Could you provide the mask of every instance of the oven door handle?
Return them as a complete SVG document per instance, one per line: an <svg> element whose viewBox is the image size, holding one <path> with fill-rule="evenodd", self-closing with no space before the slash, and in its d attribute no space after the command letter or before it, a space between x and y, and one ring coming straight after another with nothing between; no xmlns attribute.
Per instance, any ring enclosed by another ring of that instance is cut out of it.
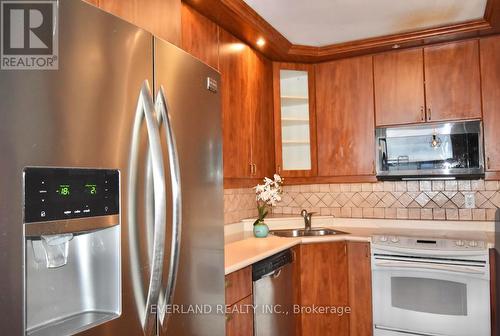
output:
<svg viewBox="0 0 500 336"><path fill-rule="evenodd" d="M486 274L486 266L482 269L477 269L472 267L452 265L437 264L433 264L417 262L388 261L379 261L375 260L375 266L382 268L394 268L417 269L428 270L443 271L459 273L473 274L478 275L482 275Z"/></svg>

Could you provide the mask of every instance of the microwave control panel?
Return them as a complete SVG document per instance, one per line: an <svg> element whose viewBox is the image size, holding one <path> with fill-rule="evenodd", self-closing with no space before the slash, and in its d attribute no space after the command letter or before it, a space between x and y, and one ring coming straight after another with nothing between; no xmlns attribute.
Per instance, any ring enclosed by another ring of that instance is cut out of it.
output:
<svg viewBox="0 0 500 336"><path fill-rule="evenodd" d="M119 170L67 168L45 168L29 167L24 169L24 222L28 223L72 219L119 214Z"/></svg>

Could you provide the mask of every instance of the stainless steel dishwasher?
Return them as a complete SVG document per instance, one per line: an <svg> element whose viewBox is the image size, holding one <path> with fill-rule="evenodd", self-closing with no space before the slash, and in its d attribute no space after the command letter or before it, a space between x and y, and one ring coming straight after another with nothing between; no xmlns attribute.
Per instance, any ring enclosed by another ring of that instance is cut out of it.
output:
<svg viewBox="0 0 500 336"><path fill-rule="evenodd" d="M293 258L291 250L286 250L254 264L252 268L253 290L255 310L254 319L254 336L295 336L295 327L293 311L293 305L292 266Z"/></svg>

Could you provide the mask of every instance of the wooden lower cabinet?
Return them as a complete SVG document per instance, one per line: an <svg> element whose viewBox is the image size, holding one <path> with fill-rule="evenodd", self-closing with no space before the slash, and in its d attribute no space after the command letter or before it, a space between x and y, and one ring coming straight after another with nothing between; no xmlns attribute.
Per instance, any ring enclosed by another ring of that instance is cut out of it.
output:
<svg viewBox="0 0 500 336"><path fill-rule="evenodd" d="M226 336L253 336L253 311L252 307L253 301L253 296L251 295L234 304L228 308L229 311L226 315Z"/></svg>
<svg viewBox="0 0 500 336"><path fill-rule="evenodd" d="M348 276L349 298L349 306L351 307L350 320L350 336L371 336L373 332L372 305L371 259L370 246L370 242L347 242L348 264Z"/></svg>
<svg viewBox="0 0 500 336"><path fill-rule="evenodd" d="M311 311L315 308L345 308L348 304L347 247L345 242L333 242L329 243L305 244L300 246L299 267L300 286L298 290L301 310L300 317L301 336L325 336L329 335L342 336L349 336L349 318L347 314L318 313Z"/></svg>
<svg viewBox="0 0 500 336"><path fill-rule="evenodd" d="M297 335L308 336L324 336L328 335L343 336L372 336L371 282L370 245L366 242L329 242L327 243L303 244L297 250L297 268L295 269L296 299L302 310L297 319ZM330 313L315 313L311 311L314 307L331 309ZM331 312L332 309L337 309L337 313ZM339 313L342 308L344 313Z"/></svg>
<svg viewBox="0 0 500 336"><path fill-rule="evenodd" d="M246 297L252 294L252 265L247 267L239 270L229 274L225 278L225 301L226 305L232 305Z"/></svg>
<svg viewBox="0 0 500 336"><path fill-rule="evenodd" d="M227 308L226 321L226 336L253 336L253 311L252 306L253 302L252 289L252 266L248 266L225 276L225 300Z"/></svg>

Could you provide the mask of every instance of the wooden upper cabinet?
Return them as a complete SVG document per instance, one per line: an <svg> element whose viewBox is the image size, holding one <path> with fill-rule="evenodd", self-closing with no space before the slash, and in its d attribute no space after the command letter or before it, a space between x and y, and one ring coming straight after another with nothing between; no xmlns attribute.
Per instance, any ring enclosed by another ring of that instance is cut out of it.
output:
<svg viewBox="0 0 500 336"><path fill-rule="evenodd" d="M219 70L222 76L221 91L223 123L223 139L224 179L246 179L247 181L235 185L242 186L254 185L255 181L250 180L272 175L274 171L274 150L272 90L272 62L261 55L224 30L219 28Z"/></svg>
<svg viewBox="0 0 500 336"><path fill-rule="evenodd" d="M215 23L199 13L189 6L183 3L181 15L182 37L181 48L216 69L219 68L218 42L218 27Z"/></svg>
<svg viewBox="0 0 500 336"><path fill-rule="evenodd" d="M315 78L314 65L287 63L274 63L273 78L274 106L274 131L275 141L276 171L284 177L304 177L317 175L316 123L315 94Z"/></svg>
<svg viewBox="0 0 500 336"><path fill-rule="evenodd" d="M425 121L425 105L423 59L423 51L421 48L375 55L373 59L376 121L377 126L395 125L402 124L416 123Z"/></svg>
<svg viewBox="0 0 500 336"><path fill-rule="evenodd" d="M92 0L91 2L98 6L102 9L136 25L152 33L158 37L174 44L180 46L181 42L181 0L151 0L147 1L139 0Z"/></svg>
<svg viewBox="0 0 500 336"><path fill-rule="evenodd" d="M500 37L492 37L480 41L481 51L481 65L482 87L483 110L486 166L487 171L500 171L500 143L498 134L500 129L500 50Z"/></svg>
<svg viewBox="0 0 500 336"><path fill-rule="evenodd" d="M348 276L347 250L345 242L335 242L331 243L304 244L300 246L300 254L299 258L300 266L300 305L303 307L329 307L333 306L340 307L344 307L348 305ZM349 336L349 314L343 314L343 317L336 314L316 314L312 313L308 314L305 313L300 316L301 331L303 336Z"/></svg>
<svg viewBox="0 0 500 336"><path fill-rule="evenodd" d="M374 158L375 154L374 139L374 118L372 56L365 56L319 64L316 68L316 87L318 162L318 175L323 176L350 176L375 175Z"/></svg>
<svg viewBox="0 0 500 336"><path fill-rule="evenodd" d="M223 128L223 144L224 178L247 178L252 176L251 155L252 130L253 120L251 110L247 103L249 92L249 79L248 64L249 60L247 46L242 43L233 36L224 30L220 28L219 37L220 44L219 51L220 57L219 62L221 77L221 84L220 88L222 104Z"/></svg>
<svg viewBox="0 0 500 336"><path fill-rule="evenodd" d="M241 129L245 127L253 128L252 135L252 155L251 159L253 166L253 178L272 177L275 171L274 138L273 111L273 93L272 89L273 81L273 69L272 62L267 59L259 53L248 47L250 60L248 71L250 79L249 84L249 98L248 105L252 114L252 125L240 125Z"/></svg>
<svg viewBox="0 0 500 336"><path fill-rule="evenodd" d="M424 48L425 89L426 93L427 113L427 121L438 121L481 118L481 100L480 83L479 52L478 39L468 41L428 47Z"/></svg>

